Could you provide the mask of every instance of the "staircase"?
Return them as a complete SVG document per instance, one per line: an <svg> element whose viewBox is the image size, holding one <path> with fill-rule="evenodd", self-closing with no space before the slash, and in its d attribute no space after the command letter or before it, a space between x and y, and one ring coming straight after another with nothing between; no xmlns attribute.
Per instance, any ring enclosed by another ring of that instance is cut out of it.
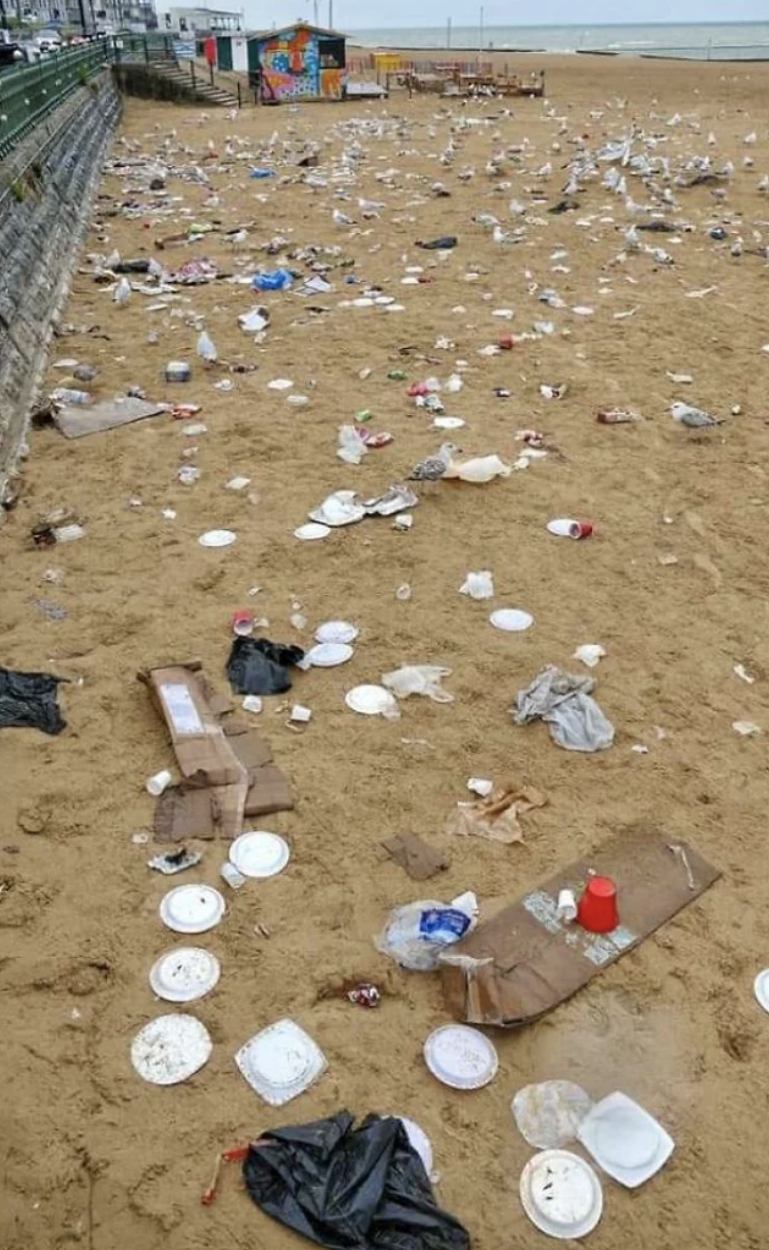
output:
<svg viewBox="0 0 769 1250"><path fill-rule="evenodd" d="M182 95L188 99L219 107L236 108L240 105L236 94L208 81L204 72L192 62L179 63L171 54L162 49L148 49L148 68L155 75L175 84Z"/></svg>

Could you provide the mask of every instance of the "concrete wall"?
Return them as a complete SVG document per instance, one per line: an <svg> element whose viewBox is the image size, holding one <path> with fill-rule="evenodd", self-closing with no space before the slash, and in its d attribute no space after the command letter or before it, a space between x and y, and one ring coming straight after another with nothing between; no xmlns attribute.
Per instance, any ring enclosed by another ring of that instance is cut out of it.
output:
<svg viewBox="0 0 769 1250"><path fill-rule="evenodd" d="M0 505L13 496L13 482L31 408L37 396L53 326L65 299L87 226L104 153L121 113L120 97L108 72L74 93L0 163Z"/></svg>

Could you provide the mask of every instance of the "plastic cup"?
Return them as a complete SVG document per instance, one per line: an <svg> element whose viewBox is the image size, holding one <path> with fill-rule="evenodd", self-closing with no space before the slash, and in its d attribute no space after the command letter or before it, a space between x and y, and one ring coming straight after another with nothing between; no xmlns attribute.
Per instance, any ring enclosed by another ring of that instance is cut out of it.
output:
<svg viewBox="0 0 769 1250"><path fill-rule="evenodd" d="M570 536L575 539L581 539L589 537L593 533L594 527L592 523L588 521L577 521L572 529Z"/></svg>
<svg viewBox="0 0 769 1250"><path fill-rule="evenodd" d="M251 635L254 628L254 615L252 611L246 609L242 609L234 612L231 623L233 632L238 636L243 637Z"/></svg>
<svg viewBox="0 0 769 1250"><path fill-rule="evenodd" d="M576 900L574 893L571 889L563 889L559 891L557 903L557 915L560 920L566 923L570 923L576 919L578 912Z"/></svg>
<svg viewBox="0 0 769 1250"><path fill-rule="evenodd" d="M590 879L580 900L577 913L577 919L581 926L591 932L600 934L612 931L620 924L617 903L617 890L614 881L607 877L595 876Z"/></svg>
<svg viewBox="0 0 769 1250"><path fill-rule="evenodd" d="M512 350L516 344L513 335L506 335L499 338L498 343L498 347L502 350Z"/></svg>
<svg viewBox="0 0 769 1250"><path fill-rule="evenodd" d="M162 770L147 780L146 785L146 789L149 794L154 797L159 797L172 782L172 773L168 770Z"/></svg>

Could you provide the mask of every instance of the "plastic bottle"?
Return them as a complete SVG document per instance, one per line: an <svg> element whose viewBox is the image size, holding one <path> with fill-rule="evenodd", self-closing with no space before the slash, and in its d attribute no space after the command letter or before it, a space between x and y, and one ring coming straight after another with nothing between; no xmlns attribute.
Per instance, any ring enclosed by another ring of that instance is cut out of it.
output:
<svg viewBox="0 0 769 1250"><path fill-rule="evenodd" d="M206 331L202 331L199 336L197 346L197 354L206 364L212 364L216 362L218 358L218 352L213 342Z"/></svg>

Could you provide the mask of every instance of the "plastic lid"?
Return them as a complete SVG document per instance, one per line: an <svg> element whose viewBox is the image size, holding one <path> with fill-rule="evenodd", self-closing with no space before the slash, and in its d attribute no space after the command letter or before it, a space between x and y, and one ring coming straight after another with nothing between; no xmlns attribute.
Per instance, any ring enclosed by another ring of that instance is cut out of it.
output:
<svg viewBox="0 0 769 1250"><path fill-rule="evenodd" d="M578 1156L564 1150L548 1150L535 1155L524 1168L520 1183L521 1202L527 1215L537 1228L553 1237L566 1240L584 1236L595 1228L601 1217L603 1202L602 1189L597 1176L588 1163Z"/></svg>
<svg viewBox="0 0 769 1250"><path fill-rule="evenodd" d="M200 933L215 927L221 920L226 910L225 900L218 890L205 884L186 884L170 890L162 899L159 910L160 918L167 927L175 931L185 933Z"/></svg>
<svg viewBox="0 0 769 1250"><path fill-rule="evenodd" d="M148 1082L159 1085L170 1085L178 1083L190 1077L206 1063L212 1052L211 1038L202 1023L192 1016L175 1014L159 1017L147 1024L134 1038L131 1047L131 1061L138 1074Z"/></svg>
<svg viewBox="0 0 769 1250"><path fill-rule="evenodd" d="M364 715L380 715L396 707L396 702L394 697L385 687L377 685L361 685L349 690L345 696L345 703L353 710Z"/></svg>
<svg viewBox="0 0 769 1250"><path fill-rule="evenodd" d="M341 620L331 620L321 624L315 632L315 638L318 643L350 643L358 636L359 630L354 624Z"/></svg>
<svg viewBox="0 0 769 1250"><path fill-rule="evenodd" d="M470 1090L480 1088L490 1082L496 1074L498 1067L497 1053L491 1041L480 1031L463 1025L447 1025L435 1030L425 1042L424 1055L428 1068L439 1080L453 1088Z"/></svg>
<svg viewBox="0 0 769 1250"><path fill-rule="evenodd" d="M216 548L228 546L235 542L237 537L236 533L230 530L222 529L218 529L209 531L201 535L198 540L199 544L204 547Z"/></svg>
<svg viewBox="0 0 769 1250"><path fill-rule="evenodd" d="M188 948L181 947L165 952L154 964L149 975L150 986L158 997L171 1002L189 1002L201 998L217 984L220 976L220 965L215 956L205 949L192 947Z"/></svg>
<svg viewBox="0 0 769 1250"><path fill-rule="evenodd" d="M294 536L303 541L313 541L325 538L330 534L331 530L327 525L315 522L309 522L297 528L294 532Z"/></svg>
<svg viewBox="0 0 769 1250"><path fill-rule="evenodd" d="M509 632L519 632L527 630L534 622L533 616L524 610L512 608L503 608L495 611L489 617L490 622L495 628Z"/></svg>
<svg viewBox="0 0 769 1250"><path fill-rule="evenodd" d="M243 876L254 878L267 878L278 874L286 867L290 858L290 850L285 840L277 834L264 831L251 831L243 834L236 838L230 847L229 856L230 861Z"/></svg>
<svg viewBox="0 0 769 1250"><path fill-rule="evenodd" d="M305 658L312 667L333 667L349 661L353 654L353 648L347 644L334 642L321 643L310 649Z"/></svg>

